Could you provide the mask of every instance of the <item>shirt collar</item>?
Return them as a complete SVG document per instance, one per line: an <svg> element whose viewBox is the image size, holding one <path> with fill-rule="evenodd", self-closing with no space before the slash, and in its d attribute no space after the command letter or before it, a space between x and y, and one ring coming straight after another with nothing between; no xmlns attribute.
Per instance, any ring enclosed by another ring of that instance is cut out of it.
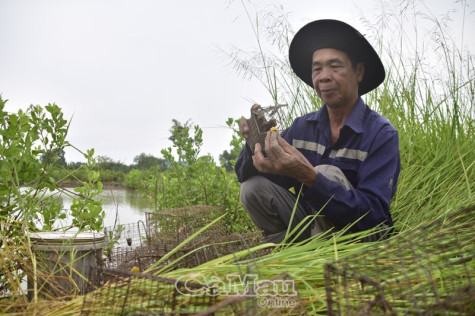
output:
<svg viewBox="0 0 475 316"><path fill-rule="evenodd" d="M357 133L363 133L363 127L364 117L366 109L366 106L361 97L359 97L352 111L349 116L345 121L344 126L347 126ZM316 121L319 126L328 126L328 111L326 106L324 105L321 109L315 112L308 116L307 121Z"/></svg>
<svg viewBox="0 0 475 316"><path fill-rule="evenodd" d="M349 116L346 120L344 126L347 126L357 133L362 133L363 131L363 126L364 118L366 110L366 106L361 97L359 97L352 111Z"/></svg>

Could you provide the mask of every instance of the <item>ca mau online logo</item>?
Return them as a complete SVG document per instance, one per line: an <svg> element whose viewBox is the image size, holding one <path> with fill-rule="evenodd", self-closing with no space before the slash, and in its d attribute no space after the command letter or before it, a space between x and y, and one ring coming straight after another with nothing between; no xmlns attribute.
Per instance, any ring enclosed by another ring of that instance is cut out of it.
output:
<svg viewBox="0 0 475 316"><path fill-rule="evenodd" d="M184 275L177 279L175 283L175 287L180 294L187 296L201 296L205 295L214 296L235 296L258 297L293 297L297 296L297 292L295 288L294 280L259 280L257 274L246 274L243 276L236 274L227 274L224 280L216 276L212 276L208 278L202 275Z"/></svg>

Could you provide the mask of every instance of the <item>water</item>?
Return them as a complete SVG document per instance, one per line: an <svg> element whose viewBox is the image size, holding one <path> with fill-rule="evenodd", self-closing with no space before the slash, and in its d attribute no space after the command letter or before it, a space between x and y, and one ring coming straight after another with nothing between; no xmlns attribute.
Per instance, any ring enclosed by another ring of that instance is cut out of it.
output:
<svg viewBox="0 0 475 316"><path fill-rule="evenodd" d="M152 210L152 204L148 199L143 197L137 191L118 188L114 188L110 189L103 189L103 192L99 196L102 200L102 204L105 214L104 223L104 227L113 227L117 217L117 224L122 224L135 223L141 220L145 223L145 212ZM69 210L72 203L72 198L65 194L61 194L57 197L63 205L63 208ZM25 292L27 289L27 283L25 278L21 283L21 287ZM57 223L67 226L68 220L64 223ZM0 298L2 293L0 291Z"/></svg>
<svg viewBox="0 0 475 316"><path fill-rule="evenodd" d="M145 212L152 211L152 204L148 199L143 197L137 191L120 188L113 188L111 189L104 189L102 193L99 195L102 200L102 204L105 214L104 223L104 227L114 226L117 217L117 224L125 224L138 222L140 220L145 221ZM63 194L61 197L64 208L69 209L72 203L72 198Z"/></svg>

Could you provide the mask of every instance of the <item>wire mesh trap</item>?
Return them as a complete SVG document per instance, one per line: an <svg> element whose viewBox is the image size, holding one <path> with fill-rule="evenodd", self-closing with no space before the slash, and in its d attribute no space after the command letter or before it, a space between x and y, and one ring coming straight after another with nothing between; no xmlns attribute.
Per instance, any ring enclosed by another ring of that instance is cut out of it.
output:
<svg viewBox="0 0 475 316"><path fill-rule="evenodd" d="M140 222L122 226L120 232L106 229L105 235L116 238L108 243L114 247L108 249L107 267L94 266L91 275L97 278L93 283L97 285L95 291L84 296L82 308L82 315L143 315L158 314L162 315L193 314L203 312L221 300L227 299L226 295L218 296L218 289L203 283L179 281L157 276L151 273L156 269L150 269L145 273L136 273L134 267L139 267L139 271L144 271L184 240L216 218L223 210L218 207L195 206L188 208L184 208L146 214L146 223ZM181 268L192 267L215 258L244 250L249 252L234 258L234 263L239 266L246 264L255 265L254 258L269 253L270 249L261 249L254 252L249 249L261 243L262 237L261 232L252 232L245 234L227 234L223 225L217 224L199 234L168 258L164 264L173 268ZM245 307L255 303L249 297L234 303L244 311ZM292 300L293 308L298 297Z"/></svg>
<svg viewBox="0 0 475 316"><path fill-rule="evenodd" d="M288 273L283 273L269 280L263 280L257 283L249 284L245 291L229 297L198 314L199 316L214 315L284 315L294 316L307 315L307 312L297 291L294 286L293 280Z"/></svg>
<svg viewBox="0 0 475 316"><path fill-rule="evenodd" d="M218 206L197 205L199 206L193 206L155 212L146 212L146 219L147 233L152 243L156 243L176 245L180 243L197 231L210 223L215 219L224 213L223 207ZM207 230L220 235L225 235L226 231L222 222L218 222Z"/></svg>
<svg viewBox="0 0 475 316"><path fill-rule="evenodd" d="M140 271L144 271L174 249L188 237L211 222L223 212L222 207L212 206L193 206L190 207L146 213L146 222L139 221L138 223L123 225L120 231L109 228L105 229L105 233L109 238L109 246L106 250L106 260L105 265L110 268L115 268L127 270L137 267ZM222 223L217 223L195 237L166 260L161 266L173 264L173 269L180 268L191 268L216 258L235 252L253 247L261 243L261 232L252 232L244 234L228 234Z"/></svg>
<svg viewBox="0 0 475 316"><path fill-rule="evenodd" d="M393 315L402 314L441 315L462 315L475 314L475 290L473 280L474 276L473 269L475 265L475 230L473 230L473 218L475 207L462 210L447 220L437 220L429 224L391 238L377 247L366 248L363 255L350 257L325 265L325 275L328 315Z"/></svg>
<svg viewBox="0 0 475 316"><path fill-rule="evenodd" d="M117 268L129 270L135 266L142 268L145 268L145 264L141 262L140 258L145 258L152 253L155 257L159 257L158 254L153 253L147 234L145 225L143 221L138 221L140 222L121 225L118 227L108 227L104 229L105 234L108 238L108 245L104 252L105 254L105 266L111 268Z"/></svg>
<svg viewBox="0 0 475 316"><path fill-rule="evenodd" d="M308 315L290 276L285 273L271 279L248 284L245 291L231 295L220 293L220 288L200 283L165 278L147 274L141 274L115 269L96 267L96 274L101 274L105 284L95 291L84 296L80 315Z"/></svg>
<svg viewBox="0 0 475 316"><path fill-rule="evenodd" d="M199 283L187 282L145 274L136 273L115 269L96 267L96 274L101 274L104 281L103 286L92 292L84 296L83 302L81 310L81 315L193 315L213 305L216 300L216 289Z"/></svg>

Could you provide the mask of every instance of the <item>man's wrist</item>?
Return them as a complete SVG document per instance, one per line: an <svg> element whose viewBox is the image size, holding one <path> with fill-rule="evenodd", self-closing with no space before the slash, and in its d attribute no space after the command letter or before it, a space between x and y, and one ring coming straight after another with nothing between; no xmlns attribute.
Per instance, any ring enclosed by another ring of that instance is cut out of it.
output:
<svg viewBox="0 0 475 316"><path fill-rule="evenodd" d="M313 185L317 178L318 174L318 172L313 168L312 167L312 172L307 173L307 175L299 182L301 182L305 185L309 187L313 186Z"/></svg>

